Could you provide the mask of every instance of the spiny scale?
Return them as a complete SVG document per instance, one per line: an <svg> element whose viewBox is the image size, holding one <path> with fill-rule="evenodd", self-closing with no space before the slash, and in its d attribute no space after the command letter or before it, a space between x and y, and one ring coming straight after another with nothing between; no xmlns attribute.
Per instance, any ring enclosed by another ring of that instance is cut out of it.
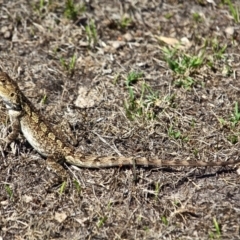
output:
<svg viewBox="0 0 240 240"><path fill-rule="evenodd" d="M125 157L103 156L96 156L75 152L75 150L65 139L61 134L60 131L55 131L48 122L24 95L19 88L16 82L12 79L4 72L0 72L0 95L5 103L12 123L12 132L8 138L9 143L17 135L20 129L30 144L42 155L46 157L50 166L56 168L55 171L61 174L63 170L59 165L55 164L62 160L66 162L80 167L93 168L101 168L108 167L132 165L153 166L157 167L164 166L197 166L201 167L206 166L220 166L233 165L239 163L240 160L232 160L225 162L217 162L189 161L185 160L181 161L177 160L171 161L156 159L149 159L142 157Z"/></svg>

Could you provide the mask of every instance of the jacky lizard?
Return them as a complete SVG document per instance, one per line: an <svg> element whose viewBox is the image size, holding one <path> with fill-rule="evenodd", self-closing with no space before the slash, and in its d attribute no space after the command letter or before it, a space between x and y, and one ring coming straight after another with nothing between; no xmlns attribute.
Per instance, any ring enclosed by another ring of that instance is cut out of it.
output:
<svg viewBox="0 0 240 240"><path fill-rule="evenodd" d="M207 166L220 166L233 165L239 163L240 160L232 160L224 162L206 162L202 161L174 160L172 161L156 159L148 159L144 157L139 158L119 156L103 156L89 155L77 152L72 145L65 141L60 132L54 130L50 125L47 119L46 120L22 92L15 81L9 77L7 73L3 72L0 72L0 94L6 106L11 121L12 131L8 136L6 140L9 143L13 141L19 134L20 130L31 145L35 149L43 156L47 158L47 164L56 172L58 176L62 176L66 174L64 168L58 163L66 162L76 166L88 168L99 168L129 165L156 166L154 167L167 166L196 166L200 167Z"/></svg>

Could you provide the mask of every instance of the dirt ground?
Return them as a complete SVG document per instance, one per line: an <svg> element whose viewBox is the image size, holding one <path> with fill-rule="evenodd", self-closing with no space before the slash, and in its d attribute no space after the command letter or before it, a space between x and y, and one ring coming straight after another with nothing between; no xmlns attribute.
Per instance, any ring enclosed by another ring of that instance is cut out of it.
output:
<svg viewBox="0 0 240 240"><path fill-rule="evenodd" d="M240 35L239 22L240 2L227 0L151 1L141 0L129 1L107 0L85 1L48 1L42 0L26 1L22 0L16 1L0 0L0 68L16 80L24 93L51 123L55 126L66 120L70 123L74 137L78 141L75 150L100 155L142 156L166 160L225 161L239 159L240 113L238 106L240 90L239 74L240 68ZM139 167L121 167L105 169L83 169L72 166L65 166L69 176L67 184L45 189L45 183L55 174L47 170L44 158L37 153L20 134L17 140L5 149L1 140L0 175L0 239L201 239L240 239L240 178L237 166L217 167L163 167L159 168ZM0 139L4 138L11 129L5 107L1 103L0 114Z"/></svg>

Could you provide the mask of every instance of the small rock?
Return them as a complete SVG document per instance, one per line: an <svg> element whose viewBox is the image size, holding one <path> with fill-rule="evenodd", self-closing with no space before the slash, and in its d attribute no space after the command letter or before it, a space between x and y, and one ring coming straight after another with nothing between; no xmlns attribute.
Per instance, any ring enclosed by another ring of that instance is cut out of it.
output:
<svg viewBox="0 0 240 240"><path fill-rule="evenodd" d="M131 34L130 33L126 33L123 37L127 42L129 42L133 40L133 38Z"/></svg>
<svg viewBox="0 0 240 240"><path fill-rule="evenodd" d="M56 220L60 223L61 223L67 218L67 214L64 212L60 213L56 212L55 215L55 220Z"/></svg>
<svg viewBox="0 0 240 240"><path fill-rule="evenodd" d="M115 49L119 49L121 47L125 45L125 42L121 41L112 41L111 43L113 48Z"/></svg>
<svg viewBox="0 0 240 240"><path fill-rule="evenodd" d="M7 26L3 26L0 31L2 33L6 33L4 32L8 31L8 27Z"/></svg>
<svg viewBox="0 0 240 240"><path fill-rule="evenodd" d="M88 47L89 45L89 43L84 41L79 41L79 46L84 47Z"/></svg>
<svg viewBox="0 0 240 240"><path fill-rule="evenodd" d="M225 30L226 34L231 36L232 35L234 34L234 28L232 27L227 27Z"/></svg>
<svg viewBox="0 0 240 240"><path fill-rule="evenodd" d="M6 31L4 34L4 38L7 39L9 39L11 36L11 32L10 31Z"/></svg>
<svg viewBox="0 0 240 240"><path fill-rule="evenodd" d="M23 201L27 203L31 202L33 199L33 197L32 196L24 195L23 197Z"/></svg>

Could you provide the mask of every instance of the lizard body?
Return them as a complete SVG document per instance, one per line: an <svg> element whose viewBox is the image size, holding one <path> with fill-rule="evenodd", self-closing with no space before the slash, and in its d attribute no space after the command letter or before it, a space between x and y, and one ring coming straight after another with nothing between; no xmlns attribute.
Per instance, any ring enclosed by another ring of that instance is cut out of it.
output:
<svg viewBox="0 0 240 240"><path fill-rule="evenodd" d="M20 131L21 131L31 146L35 149L42 155L47 158L47 162L50 167L54 168L55 172L59 175L63 174L64 168L59 163L63 161L76 166L88 168L99 168L129 165L156 166L154 167L167 166L194 166L198 167L209 166L220 166L233 165L239 163L240 160L232 160L224 162L217 161L215 162L210 162L187 160L174 160L172 161L156 159L150 159L143 157L136 158L132 157L116 156L102 156L92 155L76 152L73 146L64 140L59 131L55 131L48 122L48 120L44 117L39 112L22 92L15 81L9 77L7 73L3 72L0 72L0 94L6 106L11 121L12 131L8 136L6 140L8 143L16 139Z"/></svg>

